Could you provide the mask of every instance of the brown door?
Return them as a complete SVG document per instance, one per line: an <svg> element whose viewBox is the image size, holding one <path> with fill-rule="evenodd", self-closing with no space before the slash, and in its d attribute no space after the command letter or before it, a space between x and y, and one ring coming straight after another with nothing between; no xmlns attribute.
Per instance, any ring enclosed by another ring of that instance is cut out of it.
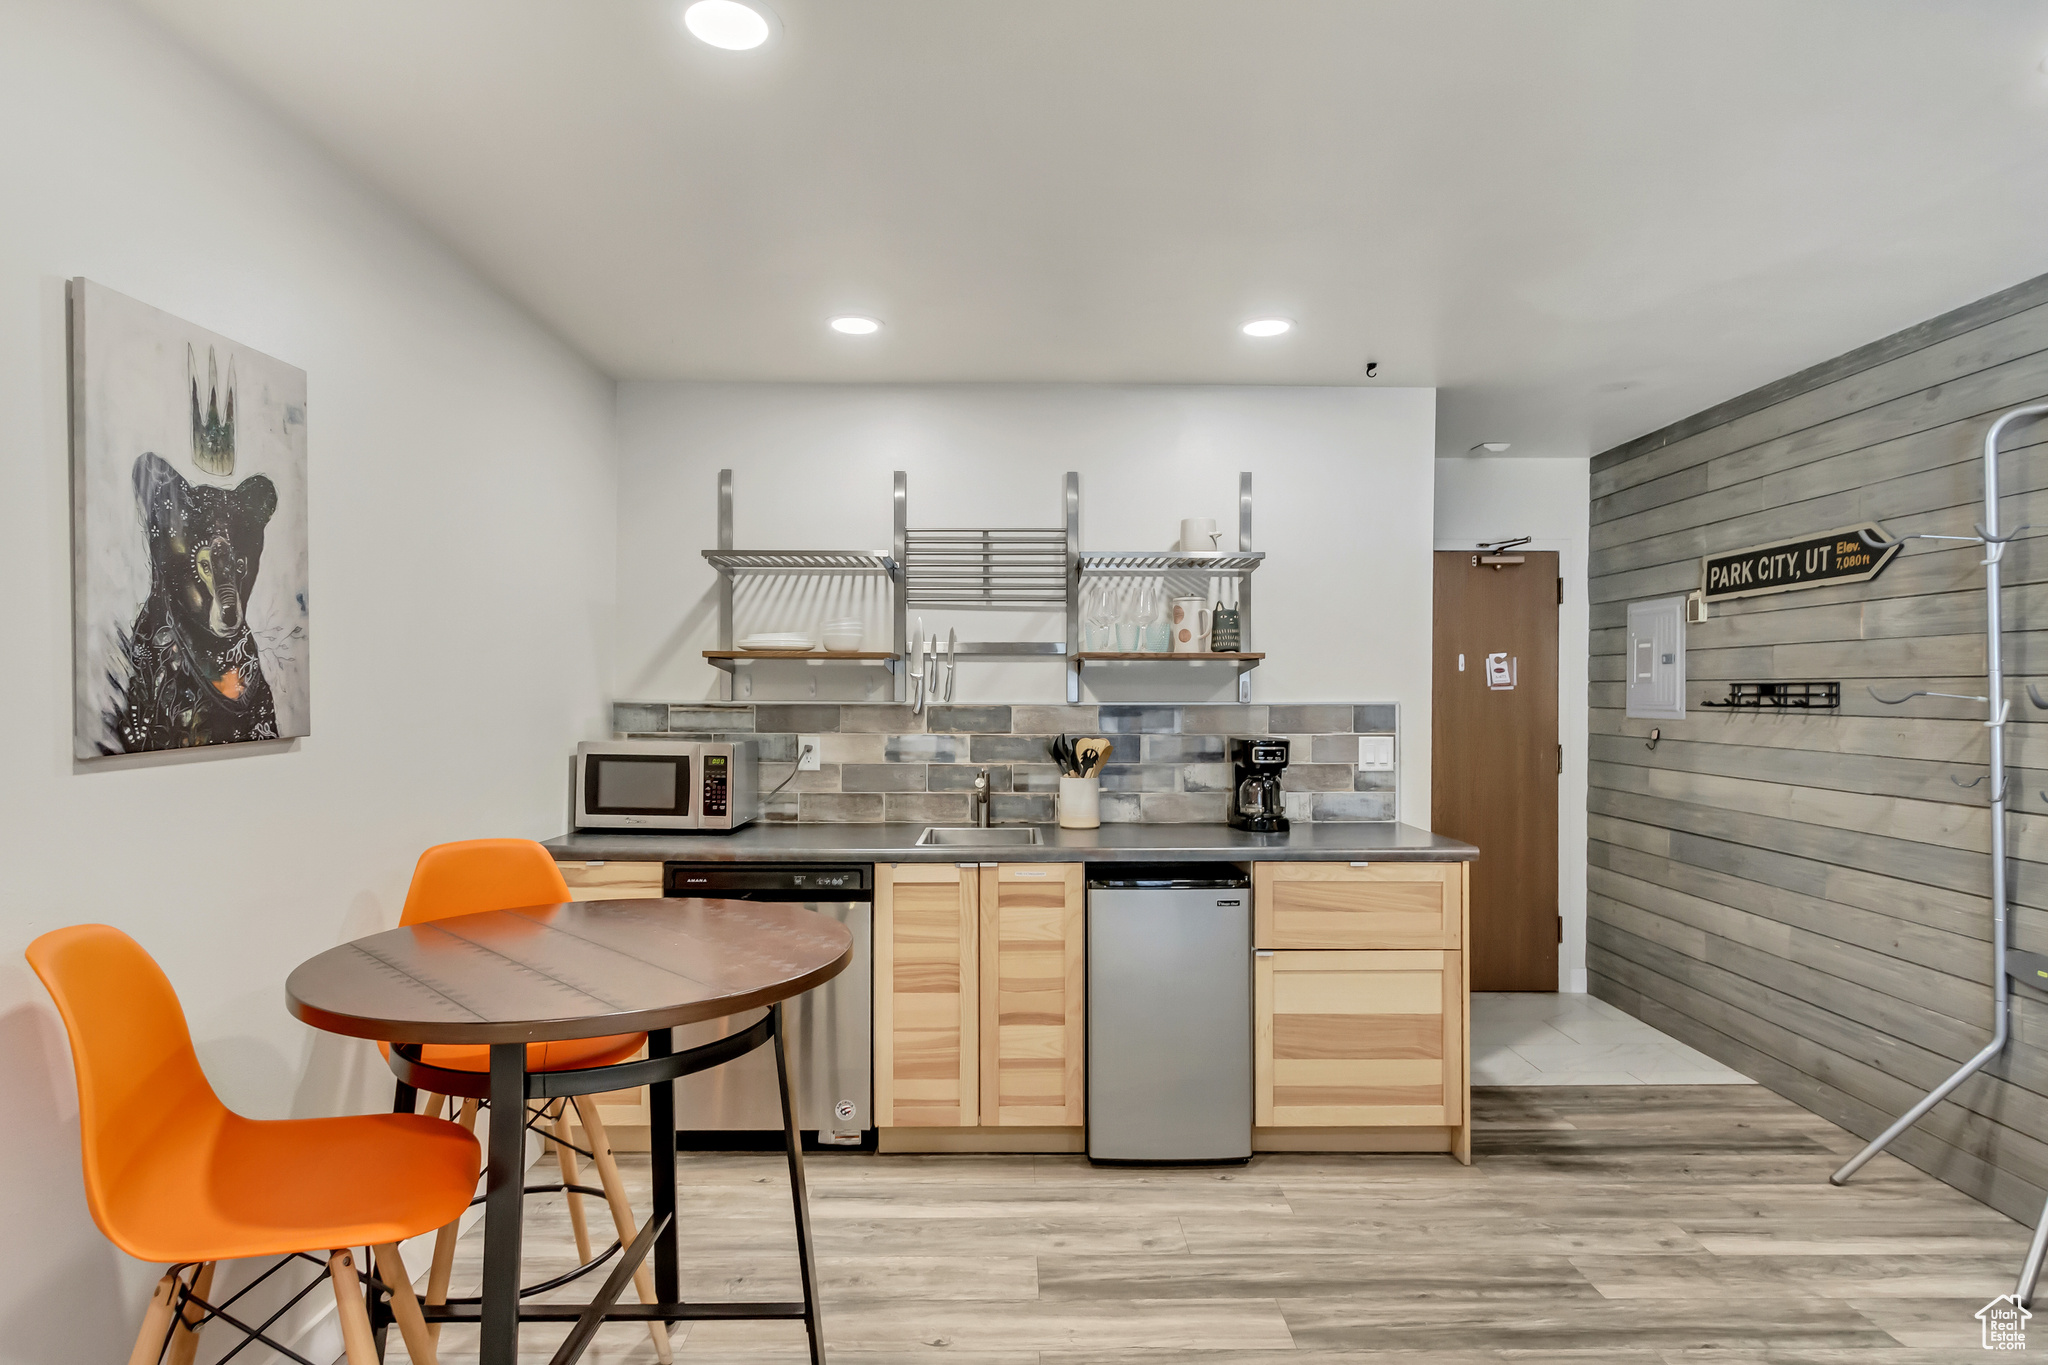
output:
<svg viewBox="0 0 2048 1365"><path fill-rule="evenodd" d="M1558 779L1557 614L1560 586L1556 552L1512 551L1523 562L1495 567L1476 564L1473 551L1435 554L1432 785L1433 831L1469 842L1481 849L1471 878L1471 988L1476 991L1555 991L1561 927L1557 902Z"/></svg>

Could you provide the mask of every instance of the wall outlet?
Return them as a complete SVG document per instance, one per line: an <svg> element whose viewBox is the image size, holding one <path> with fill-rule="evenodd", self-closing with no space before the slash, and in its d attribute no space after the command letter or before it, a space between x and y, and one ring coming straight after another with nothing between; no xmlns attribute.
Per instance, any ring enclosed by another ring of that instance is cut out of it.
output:
<svg viewBox="0 0 2048 1365"><path fill-rule="evenodd" d="M799 754L798 771L820 771L822 750L821 737L816 735L799 735L798 740Z"/></svg>
<svg viewBox="0 0 2048 1365"><path fill-rule="evenodd" d="M1393 771L1395 767L1395 741L1393 735L1361 735L1359 739L1359 745L1357 766L1360 771Z"/></svg>

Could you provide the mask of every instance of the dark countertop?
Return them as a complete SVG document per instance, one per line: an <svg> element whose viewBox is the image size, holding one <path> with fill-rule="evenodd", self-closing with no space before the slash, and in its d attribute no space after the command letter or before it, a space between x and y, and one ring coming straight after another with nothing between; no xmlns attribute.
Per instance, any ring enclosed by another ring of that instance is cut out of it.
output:
<svg viewBox="0 0 2048 1365"><path fill-rule="evenodd" d="M1358 861L1458 862L1481 856L1474 846L1406 825L1383 823L1298 824L1287 834L1259 835L1216 824L1107 824L1091 831L1038 826L1043 843L1035 845L916 847L923 825L891 824L756 823L733 833L606 831L573 834L544 844L559 861L626 861L775 862L780 861L937 862Z"/></svg>

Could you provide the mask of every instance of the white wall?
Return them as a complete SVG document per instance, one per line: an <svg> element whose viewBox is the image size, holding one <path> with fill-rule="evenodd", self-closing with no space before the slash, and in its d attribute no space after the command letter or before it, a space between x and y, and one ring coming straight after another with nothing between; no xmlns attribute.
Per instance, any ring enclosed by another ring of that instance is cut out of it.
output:
<svg viewBox="0 0 2048 1365"><path fill-rule="evenodd" d="M1559 735L1564 748L1564 771L1559 780L1559 907L1565 923L1559 966L1559 989L1585 992L1588 693L1588 631L1587 568L1590 505L1588 460L1569 458L1439 459L1436 468L1435 529L1438 549L1469 549L1477 542L1532 535L1532 549L1558 551L1566 596L1559 613Z"/></svg>
<svg viewBox="0 0 2048 1365"><path fill-rule="evenodd" d="M99 0L0 0L0 413L0 569L9 609L0 708L8 718L0 829L9 886L0 907L0 1092L8 1097L7 1237L0 1239L0 1362L124 1359L157 1268L128 1263L91 1225L81 1191L74 1087L62 1028L19 953L34 935L71 922L108 921L134 934L162 963L185 1000L204 1064L227 1102L257 1117L388 1107L389 1082L370 1047L311 1032L286 1015L282 982L299 960L347 938L394 924L413 858L433 841L487 834L551 836L563 828L566 757L575 741L599 733L609 684L614 512L612 385L306 142L197 66L142 19ZM309 373L312 734L302 741L199 756L72 763L64 278L81 274L302 367Z"/></svg>
<svg viewBox="0 0 2048 1365"><path fill-rule="evenodd" d="M1256 575L1252 647L1271 656L1253 675L1254 702L1400 701L1403 705L1401 819L1427 825L1434 391L1354 388L1212 387L722 385L642 382L620 385L619 697L669 700L717 697L724 679L700 658L715 641L714 577L699 552L716 544L716 471L733 468L738 548L886 548L891 541L891 471L907 471L912 527L1061 526L1063 473L1080 472L1082 545L1089 549L1169 548L1184 516L1214 517L1234 547L1239 470L1254 473L1254 545L1270 556ZM1235 700L1226 670L1150 664L1087 672L1084 695L1096 700ZM1050 663L963 666L956 700L1062 701L1064 669ZM1060 622L999 612L943 618L926 612L931 628L958 625L964 639L1062 638ZM786 665L785 679L803 688L802 665ZM781 624L770 614L754 615L756 629Z"/></svg>

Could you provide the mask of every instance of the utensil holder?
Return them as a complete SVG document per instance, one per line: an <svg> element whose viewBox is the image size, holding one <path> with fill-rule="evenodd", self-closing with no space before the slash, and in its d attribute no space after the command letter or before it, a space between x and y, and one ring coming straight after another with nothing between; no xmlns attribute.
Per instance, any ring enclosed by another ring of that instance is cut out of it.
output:
<svg viewBox="0 0 2048 1365"><path fill-rule="evenodd" d="M1100 827L1100 778L1061 776L1058 803L1058 823L1061 828L1091 829Z"/></svg>

